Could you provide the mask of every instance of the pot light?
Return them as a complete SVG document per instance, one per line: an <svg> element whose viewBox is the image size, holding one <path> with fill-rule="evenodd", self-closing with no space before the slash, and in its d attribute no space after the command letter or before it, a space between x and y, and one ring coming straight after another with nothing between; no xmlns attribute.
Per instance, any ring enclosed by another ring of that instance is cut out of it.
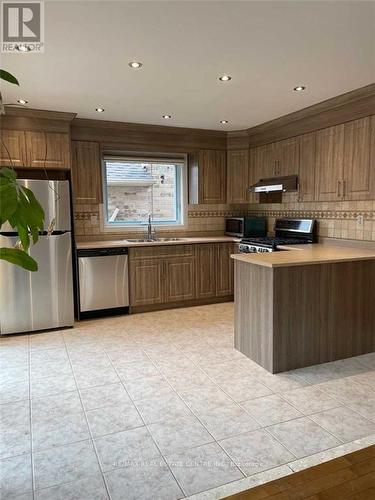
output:
<svg viewBox="0 0 375 500"><path fill-rule="evenodd" d="M101 113L105 111L105 109L103 108L97 107L99 108L95 108L95 111L99 113Z"/></svg>
<svg viewBox="0 0 375 500"><path fill-rule="evenodd" d="M299 86L294 87L294 89L293 90L298 92L302 91L306 89L306 87L304 86L299 85Z"/></svg>
<svg viewBox="0 0 375 500"><path fill-rule="evenodd" d="M166 115L168 114L162 116L164 117L162 118L167 119L171 119L171 115Z"/></svg>
<svg viewBox="0 0 375 500"><path fill-rule="evenodd" d="M219 76L219 80L225 82L229 81L233 78L232 77L228 75L224 75L220 77Z"/></svg>
<svg viewBox="0 0 375 500"><path fill-rule="evenodd" d="M28 101L23 99L19 99L16 101L20 104L24 105L28 103Z"/></svg>
<svg viewBox="0 0 375 500"><path fill-rule="evenodd" d="M223 124L227 124L228 122L228 120L220 120L220 123Z"/></svg>
<svg viewBox="0 0 375 500"><path fill-rule="evenodd" d="M129 66L134 69L138 69L142 67L142 63L141 62L133 61L131 62L129 62Z"/></svg>
<svg viewBox="0 0 375 500"><path fill-rule="evenodd" d="M19 45L16 45L15 49L19 52L25 53L31 51L31 47L27 45L23 44Z"/></svg>

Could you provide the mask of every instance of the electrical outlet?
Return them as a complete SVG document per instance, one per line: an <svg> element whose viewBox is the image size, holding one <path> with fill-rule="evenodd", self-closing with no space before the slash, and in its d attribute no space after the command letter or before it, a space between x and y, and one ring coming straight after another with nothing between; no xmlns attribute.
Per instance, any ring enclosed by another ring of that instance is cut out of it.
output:
<svg viewBox="0 0 375 500"><path fill-rule="evenodd" d="M364 219L363 215L358 215L356 219L357 223L357 226L363 226L364 220Z"/></svg>

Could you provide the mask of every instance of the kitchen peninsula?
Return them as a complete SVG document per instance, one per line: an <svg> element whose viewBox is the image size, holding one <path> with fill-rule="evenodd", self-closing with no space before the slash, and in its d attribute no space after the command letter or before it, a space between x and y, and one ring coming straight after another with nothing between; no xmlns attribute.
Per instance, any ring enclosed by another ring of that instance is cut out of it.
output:
<svg viewBox="0 0 375 500"><path fill-rule="evenodd" d="M276 373L364 354L375 350L375 251L371 250L313 244L290 248L285 247L284 251L260 254L237 254L232 256L235 262L235 348L272 373Z"/></svg>

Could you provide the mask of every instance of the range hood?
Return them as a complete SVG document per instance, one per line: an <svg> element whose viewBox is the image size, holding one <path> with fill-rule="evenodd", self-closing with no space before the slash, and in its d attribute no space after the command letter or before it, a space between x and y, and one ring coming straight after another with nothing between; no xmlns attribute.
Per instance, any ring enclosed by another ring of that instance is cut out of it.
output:
<svg viewBox="0 0 375 500"><path fill-rule="evenodd" d="M293 175L291 176L284 176L262 179L255 184L249 187L248 191L255 193L277 193L290 192L297 191L298 187L298 175Z"/></svg>

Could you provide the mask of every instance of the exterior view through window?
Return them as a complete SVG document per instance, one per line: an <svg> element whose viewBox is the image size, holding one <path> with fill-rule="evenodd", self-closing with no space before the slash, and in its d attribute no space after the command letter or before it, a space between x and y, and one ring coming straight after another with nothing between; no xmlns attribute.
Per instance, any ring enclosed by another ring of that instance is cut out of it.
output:
<svg viewBox="0 0 375 500"><path fill-rule="evenodd" d="M124 226L133 227L147 224L149 213L151 216L153 225L183 225L183 181L184 159L150 159L130 158L110 159L104 159L104 188L105 222L106 226Z"/></svg>

